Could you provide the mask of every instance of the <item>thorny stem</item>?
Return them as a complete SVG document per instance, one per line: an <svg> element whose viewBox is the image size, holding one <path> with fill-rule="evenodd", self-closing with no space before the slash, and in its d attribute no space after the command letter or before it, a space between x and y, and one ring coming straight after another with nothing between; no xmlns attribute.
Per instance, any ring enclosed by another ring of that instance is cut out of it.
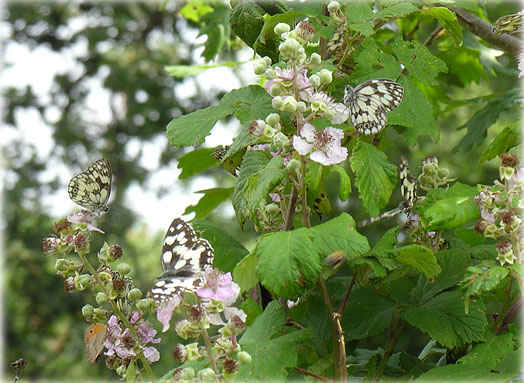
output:
<svg viewBox="0 0 524 383"><path fill-rule="evenodd" d="M351 291L354 285L358 273L356 269L355 270L353 276L347 291L343 300L339 308L338 313L341 316L344 309L348 299Z"/></svg>
<svg viewBox="0 0 524 383"><path fill-rule="evenodd" d="M128 328L133 338L137 344L140 344L138 336L135 329L126 316L121 311L118 306L113 299L108 299L113 309L113 311L117 316L124 324L125 327ZM96 280L99 286L103 289L105 294L109 297L111 292L107 290L105 285L100 278L96 271L83 254L78 253L83 263ZM154 375L149 365L149 363L143 354L142 348L140 351L139 357L146 372L150 381L153 382L155 381Z"/></svg>
<svg viewBox="0 0 524 383"><path fill-rule="evenodd" d="M392 321L389 329L389 333L383 357L373 377L372 381L377 382L384 371L387 365L387 363L394 350L396 343L400 336L402 332L405 323L403 320L399 327L400 317L400 311L397 309L393 315Z"/></svg>
<svg viewBox="0 0 524 383"><path fill-rule="evenodd" d="M297 199L297 193L293 186L292 185L291 190L290 201L289 201L284 223L284 231L288 231L292 229L293 227L293 222L295 211Z"/></svg>
<svg viewBox="0 0 524 383"><path fill-rule="evenodd" d="M509 308L511 304L511 286L514 279L511 275L508 279L508 285L505 291L506 296L503 305L495 322L492 327L492 331L496 333L500 331L502 321L503 321Z"/></svg>
<svg viewBox="0 0 524 383"><path fill-rule="evenodd" d="M213 355L212 350L210 339L206 329L202 327L202 333L206 346L206 348L208 355L212 368L215 373L215 376L219 376L219 374L217 370L216 363L215 359Z"/></svg>
<svg viewBox="0 0 524 383"><path fill-rule="evenodd" d="M294 367L296 370L301 372L305 374L305 375L309 375L316 378L317 379L323 381L330 382L331 380L322 376L307 370L303 369L299 367Z"/></svg>

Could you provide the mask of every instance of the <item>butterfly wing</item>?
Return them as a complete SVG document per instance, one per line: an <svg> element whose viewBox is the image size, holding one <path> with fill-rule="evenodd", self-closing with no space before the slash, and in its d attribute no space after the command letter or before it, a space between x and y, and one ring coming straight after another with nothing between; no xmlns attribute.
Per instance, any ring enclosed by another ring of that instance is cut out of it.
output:
<svg viewBox="0 0 524 383"><path fill-rule="evenodd" d="M213 258L213 249L207 240L198 238L193 228L187 223L179 218L175 218L172 222L165 236L162 251L161 261L164 272L151 290L151 294L154 300L158 302L166 301L186 290L193 291L201 286L203 281L200 275L207 268L212 266Z"/></svg>
<svg viewBox="0 0 524 383"><path fill-rule="evenodd" d="M408 216L417 198L417 185L416 178L410 174L409 164L406 158L402 157L400 163L400 167L399 174L401 186L401 194L404 200L404 208L407 212Z"/></svg>
<svg viewBox="0 0 524 383"><path fill-rule="evenodd" d="M100 212L104 212L108 210L106 204L110 196L112 180L112 172L110 164L107 159L102 158L94 162L83 172L72 178L68 186L68 192L72 201L81 206L92 211Z"/></svg>
<svg viewBox="0 0 524 383"><path fill-rule="evenodd" d="M374 79L362 83L353 89L353 93L352 97L348 97L351 117L352 122L358 132L364 135L378 134L384 128L387 122L386 113L391 111L399 105L403 96L403 89L402 85L391 80L385 79Z"/></svg>
<svg viewBox="0 0 524 383"><path fill-rule="evenodd" d="M95 363L104 348L103 342L106 335L107 325L99 323L95 323L97 324L93 324L87 328L84 334L85 350L86 357L90 363Z"/></svg>

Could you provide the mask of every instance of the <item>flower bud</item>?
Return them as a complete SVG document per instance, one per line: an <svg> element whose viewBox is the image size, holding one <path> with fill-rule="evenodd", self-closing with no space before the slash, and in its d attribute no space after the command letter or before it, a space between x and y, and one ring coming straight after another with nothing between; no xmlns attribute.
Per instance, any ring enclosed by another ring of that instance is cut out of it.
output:
<svg viewBox="0 0 524 383"><path fill-rule="evenodd" d="M121 275L126 275L131 271L131 267L126 263L122 263L118 265L117 270Z"/></svg>
<svg viewBox="0 0 524 383"><path fill-rule="evenodd" d="M199 347L198 343L196 343L186 344L187 358L188 361L197 360L200 358Z"/></svg>
<svg viewBox="0 0 524 383"><path fill-rule="evenodd" d="M94 313L94 308L92 305L88 304L87 304L82 307L82 314L85 319L92 317Z"/></svg>
<svg viewBox="0 0 524 383"><path fill-rule="evenodd" d="M112 277L110 273L106 271L103 271L98 273L99 277L103 282L107 282L112 280Z"/></svg>
<svg viewBox="0 0 524 383"><path fill-rule="evenodd" d="M317 53L312 53L310 57L310 63L313 65L320 65L321 61L321 56Z"/></svg>
<svg viewBox="0 0 524 383"><path fill-rule="evenodd" d="M340 4L336 1L330 1L327 8L330 13L338 11L340 8Z"/></svg>
<svg viewBox="0 0 524 383"><path fill-rule="evenodd" d="M262 139L265 141L271 141L273 137L277 132L278 131L269 125L265 125L262 135Z"/></svg>
<svg viewBox="0 0 524 383"><path fill-rule="evenodd" d="M108 296L103 292L98 292L95 299L98 305L102 305L107 302L108 302Z"/></svg>
<svg viewBox="0 0 524 383"><path fill-rule="evenodd" d="M288 39L279 45L279 49L281 54L286 57L294 57L301 47L300 43L295 39Z"/></svg>
<svg viewBox="0 0 524 383"><path fill-rule="evenodd" d="M299 101L297 104L297 109L301 112L303 113L304 112L307 110L307 106L304 101Z"/></svg>
<svg viewBox="0 0 524 383"><path fill-rule="evenodd" d="M274 97L272 101L272 107L277 110L282 110L283 104L283 99L279 96L275 97Z"/></svg>
<svg viewBox="0 0 524 383"><path fill-rule="evenodd" d="M185 363L187 359L187 352L186 348L183 344L179 343L180 344L177 344L173 350L173 355L174 359L180 363Z"/></svg>
<svg viewBox="0 0 524 383"><path fill-rule="evenodd" d="M279 96L282 92L282 88L280 84L278 83L276 83L272 85L270 89L270 95L274 97L277 96Z"/></svg>
<svg viewBox="0 0 524 383"><path fill-rule="evenodd" d="M68 260L63 258L59 258L55 263L55 270L60 273L62 272L66 272L69 269L70 265L71 262Z"/></svg>
<svg viewBox="0 0 524 383"><path fill-rule="evenodd" d="M274 33L279 36L280 36L284 33L286 33L290 31L290 29L291 29L289 25L285 23L278 23L274 28Z"/></svg>
<svg viewBox="0 0 524 383"><path fill-rule="evenodd" d="M187 381L192 380L195 376L195 370L191 367L187 367L182 370L180 377L182 380L186 380Z"/></svg>
<svg viewBox="0 0 524 383"><path fill-rule="evenodd" d="M215 382L215 372L210 368L206 368L200 371L199 370L198 376L199 380L200 380L206 383L211 383Z"/></svg>
<svg viewBox="0 0 524 383"><path fill-rule="evenodd" d="M315 74L314 74L309 77L309 81L312 87L317 88L320 86L321 80L319 76Z"/></svg>
<svg viewBox="0 0 524 383"><path fill-rule="evenodd" d="M124 377L125 373L127 372L127 368L123 365L120 366L115 370L118 376Z"/></svg>
<svg viewBox="0 0 524 383"><path fill-rule="evenodd" d="M265 73L267 68L267 66L265 62L263 61L257 61L254 65L254 73L257 75L261 75Z"/></svg>
<svg viewBox="0 0 524 383"><path fill-rule="evenodd" d="M277 74L275 70L272 68L270 67L266 70L265 75L268 80L272 80L276 78L277 78Z"/></svg>
<svg viewBox="0 0 524 383"><path fill-rule="evenodd" d="M133 302L138 300L141 299L142 295L142 291L141 290L137 288L134 288L130 290L127 296L128 299Z"/></svg>
<svg viewBox="0 0 524 383"><path fill-rule="evenodd" d="M53 237L50 237L43 240L43 250L45 255L47 256L52 254L57 250L59 242L57 238Z"/></svg>
<svg viewBox="0 0 524 383"><path fill-rule="evenodd" d="M273 203L272 203L265 206L265 212L270 215L273 215L278 214L278 213L280 210L279 206Z"/></svg>
<svg viewBox="0 0 524 383"><path fill-rule="evenodd" d="M325 84L329 84L333 81L332 72L326 69L322 69L319 73L318 71L318 76L319 76L322 83Z"/></svg>
<svg viewBox="0 0 524 383"><path fill-rule="evenodd" d="M146 298L144 299L140 299L136 304L137 307L141 313L144 313L153 312L155 305L154 300L150 298Z"/></svg>
<svg viewBox="0 0 524 383"><path fill-rule="evenodd" d="M430 176L435 174L439 168L438 169L438 164L430 163L425 163L423 166L423 174Z"/></svg>
<svg viewBox="0 0 524 383"><path fill-rule="evenodd" d="M260 59L267 64L265 65L269 67L272 63L272 61L270 57L269 56L265 56Z"/></svg>
<svg viewBox="0 0 524 383"><path fill-rule="evenodd" d="M240 364L250 364L252 360L252 358L250 354L244 351L242 351L238 353L237 358Z"/></svg>
<svg viewBox="0 0 524 383"><path fill-rule="evenodd" d="M81 291L89 287L92 282L92 280L91 276L86 274L83 274L76 277L75 278L75 288L77 291Z"/></svg>
<svg viewBox="0 0 524 383"><path fill-rule="evenodd" d="M289 96L290 97L286 97L283 101L282 110L292 113L296 111L297 107L297 99L296 101L293 97Z"/></svg>
<svg viewBox="0 0 524 383"><path fill-rule="evenodd" d="M291 174L292 173L294 172L298 174L299 174L301 166L301 165L300 161L294 158L290 160L287 166L287 168Z"/></svg>
<svg viewBox="0 0 524 383"><path fill-rule="evenodd" d="M288 145L289 145L290 141L288 137L284 134L282 132L278 132L273 136L272 141L272 148L275 152L284 148Z"/></svg>
<svg viewBox="0 0 524 383"><path fill-rule="evenodd" d="M270 113L266 118L266 123L274 127L279 124L280 120L280 115L277 113Z"/></svg>

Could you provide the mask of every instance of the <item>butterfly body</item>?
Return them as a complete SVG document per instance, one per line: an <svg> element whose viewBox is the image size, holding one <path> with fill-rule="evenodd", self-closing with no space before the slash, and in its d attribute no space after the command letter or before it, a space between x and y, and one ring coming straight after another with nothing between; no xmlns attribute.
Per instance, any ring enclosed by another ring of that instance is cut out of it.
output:
<svg viewBox="0 0 524 383"><path fill-rule="evenodd" d="M101 158L92 163L85 171L73 177L70 181L68 187L68 191L70 199L77 204L89 210L98 214L103 213L108 211L107 202L110 196L112 181L112 172L110 163L107 159Z"/></svg>
<svg viewBox="0 0 524 383"><path fill-rule="evenodd" d="M159 303L170 300L173 296L181 293L185 290L193 291L202 286L203 281L201 273L212 266L213 258L213 249L207 240L198 238L193 228L187 223L179 218L175 218L172 222L165 236L162 251L161 261L163 273L158 279L151 291L151 295L155 301Z"/></svg>
<svg viewBox="0 0 524 383"><path fill-rule="evenodd" d="M353 88L349 85L345 86L344 101L350 112L350 118L357 131L361 134L366 135L371 135L379 133L386 125L387 121L387 112L391 111L399 105L402 99L404 91L402 85L389 79L373 79L362 83Z"/></svg>

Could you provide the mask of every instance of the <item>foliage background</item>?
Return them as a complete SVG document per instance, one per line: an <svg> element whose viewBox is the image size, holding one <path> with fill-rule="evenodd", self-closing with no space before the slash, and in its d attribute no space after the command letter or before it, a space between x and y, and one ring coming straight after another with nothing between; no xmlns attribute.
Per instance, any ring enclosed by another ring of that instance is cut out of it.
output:
<svg viewBox="0 0 524 383"><path fill-rule="evenodd" d="M191 19L191 14L180 15L183 4L176 2L161 10L159 3L91 3L75 4L11 2L7 4L4 25L10 32L9 40L33 49L43 49L60 53L71 51L82 44L85 53L75 57L73 70L55 76L51 93L42 97L30 86L4 88L4 130L23 132L19 116L25 113L37 113L52 130L53 143L45 156L22 134L15 134L1 147L6 170L4 179L3 216L5 261L4 284L4 366L21 357L29 361L23 376L27 379L46 379L83 380L87 377L113 379L115 375L100 363L92 367L84 358L82 336L87 325L82 321L80 309L93 297L65 294L61 278L54 274L54 259L42 256L41 240L51 232L54 220L45 197L66 186L67 179L45 177L50 167L65 164L75 174L93 159L104 156L112 162L117 187L111 207L115 214L104 225L108 241L118 242L124 249L127 262L132 265L134 282L146 291L160 270L159 255L163 233L150 234L146 223L138 222L134 206L142 202L125 200L126 191L133 183L148 189L152 174L140 161L144 143L157 143L162 152L157 171L175 163L184 151L168 146L164 128L171 119L216 103L223 94L202 85L192 97L172 91L186 79L169 77L163 67L171 65L192 65L197 42L185 39L185 29L209 35L203 56L211 60L220 52L220 61L236 61L237 49L243 45L227 28L220 33L215 29L228 13L228 3L210 2L216 11L207 18ZM503 127L503 123L496 124L487 131L487 140L464 151L451 151L465 134L465 130L456 130L483 108L483 103L469 103L455 109L437 111L441 139L436 143L429 137L420 138L415 147L409 148L392 128L387 134L392 143L386 150L391 163L398 162L400 155L409 153L412 167L429 154L437 155L441 164L467 184L490 183L497 175L497 161L489 161L479 168L478 160L486 146ZM463 58L470 63L456 66L450 57L450 72L441 76L442 91L455 100L469 99L473 96L505 93L515 88L515 59L509 55L496 58L494 52L480 47L471 34L465 30L464 43L468 49L483 51L480 60L475 50ZM97 83L110 92L111 123L101 125L97 123L96 112L86 109L86 97ZM219 209L206 218L227 229L250 249L254 236L251 226L240 232L227 210ZM332 201L333 210L326 220L348 211L358 220L368 217L356 196L343 203ZM484 2L481 6L489 20L518 11L517 3L506 2ZM158 377L172 365L169 344L174 335L162 335L161 361L153 366ZM399 348L416 352L430 339L413 329L410 344L398 344ZM205 172L220 186L232 186L233 180L218 166ZM383 222L361 231L373 243L391 223ZM338 180L334 178L327 181L326 188L329 195L336 195ZM366 340L370 349L384 342L382 335ZM131 142L138 142L141 150L130 154ZM397 205L401 197L395 194L390 206ZM21 65L4 56L7 65ZM69 199L58 203L71 205ZM166 190L156 190L159 196Z"/></svg>

